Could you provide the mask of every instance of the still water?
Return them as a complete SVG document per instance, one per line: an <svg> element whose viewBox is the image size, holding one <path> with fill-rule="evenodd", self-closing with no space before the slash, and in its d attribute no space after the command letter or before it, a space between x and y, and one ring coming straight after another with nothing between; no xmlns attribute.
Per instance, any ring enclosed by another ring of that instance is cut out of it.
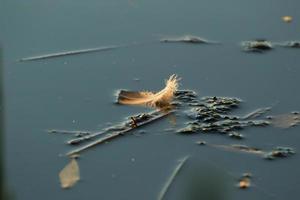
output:
<svg viewBox="0 0 300 200"><path fill-rule="evenodd" d="M48 129L83 130L99 130L113 123L122 121L125 117L141 112L150 111L146 108L116 105L114 93L119 89L142 90L160 90L164 85L163 81L172 74L176 74L182 78L180 88L195 90L200 96L231 96L240 98L244 101L235 113L244 114L260 107L273 106L270 114L287 113L294 110L300 110L299 86L300 82L300 49L278 48L262 54L241 52L240 41L262 38L277 42L300 39L300 2L296 0L279 0L253 1L229 0L224 2L213 0L155 0L151 1L139 0L111 1L97 0L80 1L68 0L63 1L37 0L1 0L1 40L4 50L6 118L6 175L10 194L17 200L73 200L92 199L125 200L143 199L148 200L156 199L162 187L179 159L190 154L189 166L185 167L170 189L167 199L179 199L182 192L187 185L184 180L186 176L198 176L203 180L198 187L206 199L297 199L299 195L300 158L298 154L289 158L269 162L253 155L223 151L195 145L195 141L202 140L215 144L228 144L237 143L269 149L275 146L288 146L300 151L300 128L281 129L269 127L263 128L252 128L240 131L247 138L239 142L220 135L200 134L184 136L171 132L166 132L165 129L182 126L181 118L176 119L176 126L166 118L144 128L145 134L127 136L87 152L78 160L82 179L70 190L61 189L57 173L69 162L66 158L59 155L71 149L63 143L69 138L65 135L51 135L45 131ZM20 58L64 51L111 45L125 45L134 43L143 44L114 50L26 62L18 62ZM191 34L222 43L221 45L199 45L176 43L168 44L160 43L158 39L168 36L180 36L186 34ZM253 176L253 186L247 190L241 190L235 187L238 179L243 172L251 172ZM292 23L284 23L280 18L286 15L294 16ZM213 197L205 197L205 191L210 191L220 194Z"/></svg>

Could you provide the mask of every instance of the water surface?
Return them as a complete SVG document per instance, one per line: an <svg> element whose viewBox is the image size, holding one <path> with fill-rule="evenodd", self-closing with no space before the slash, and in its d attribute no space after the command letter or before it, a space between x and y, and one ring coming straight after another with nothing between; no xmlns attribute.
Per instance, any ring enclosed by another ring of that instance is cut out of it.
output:
<svg viewBox="0 0 300 200"><path fill-rule="evenodd" d="M60 188L58 177L59 172L68 161L59 155L71 149L63 142L68 138L63 135L56 136L46 133L46 129L89 130L98 130L106 126L106 123L123 121L124 117L150 109L138 107L121 106L114 104L114 91L121 88L135 90L147 89L156 91L164 86L163 80L173 73L178 74L182 79L180 89L194 89L200 96L232 96L241 98L245 101L235 113L247 113L257 108L274 105L270 114L285 113L294 110L300 110L299 79L300 72L299 65L300 58L298 49L278 48L264 54L242 53L239 43L244 40L263 38L273 41L299 40L300 23L299 2L295 0L240 1L232 0L222 2L214 0L164 1L151 1L137 0L119 1L115 0L107 1L91 0L87 1L11 0L2 0L2 28L1 36L4 49L6 114L6 174L9 188L16 200L61 199L65 200L98 199L124 200L129 199L155 199L179 158L190 155L192 162L196 161L220 174L228 177L228 185L220 183L220 187L227 191L228 199L296 199L299 195L299 168L300 160L298 155L285 159L268 162L256 156L221 151L216 149L196 146L194 142L201 139L216 144L231 144L237 141L218 135L198 135L184 136L163 131L173 126L167 118L145 128L146 133L139 137L131 135L96 148L84 154L79 161L82 179L73 189L65 191ZM247 129L242 132L247 138L239 143L270 149L275 146L290 146L300 150L299 126L286 130L268 127ZM139 46L31 62L17 62L20 58L63 51L90 48L109 45L120 45L133 43L148 43ZM168 36L180 36L185 34L192 34L215 41L220 41L223 45L193 45L176 43L166 44L158 42L160 38ZM234 186L236 179L244 172L252 172L256 186L247 191L241 191ZM181 192L183 182L177 181L170 190L171 196ZM283 23L281 17L285 15L291 15L295 19L291 24ZM178 118L176 126L180 126L182 121ZM179 179L189 172L187 168Z"/></svg>

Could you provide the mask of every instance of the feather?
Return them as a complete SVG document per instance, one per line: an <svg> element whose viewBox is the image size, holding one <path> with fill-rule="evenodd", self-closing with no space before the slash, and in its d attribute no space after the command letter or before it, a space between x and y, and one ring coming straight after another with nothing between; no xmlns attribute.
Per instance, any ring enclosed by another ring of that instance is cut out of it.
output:
<svg viewBox="0 0 300 200"><path fill-rule="evenodd" d="M178 87L178 82L180 79L174 74L170 76L170 78L166 81L166 85L165 88L160 91L156 93L145 91L129 91L121 90L118 95L118 103L122 104L131 105L142 105L152 107L156 107L160 108L164 107L169 106L171 102Z"/></svg>

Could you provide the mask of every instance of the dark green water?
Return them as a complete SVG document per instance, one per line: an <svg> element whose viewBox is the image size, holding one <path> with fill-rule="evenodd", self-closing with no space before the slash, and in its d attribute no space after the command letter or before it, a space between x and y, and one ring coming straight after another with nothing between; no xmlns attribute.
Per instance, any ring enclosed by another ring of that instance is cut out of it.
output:
<svg viewBox="0 0 300 200"><path fill-rule="evenodd" d="M231 0L222 2L214 0L161 1L129 0L122 1L112 0L108 1L94 0L85 1L15 0L1 0L1 30L0 34L4 50L6 118L6 175L9 188L16 200L59 199L63 200L104 199L111 200L156 199L161 188L179 159L188 154L194 156L190 159L212 169L207 172L226 192L228 199L297 199L299 195L300 158L298 154L290 158L269 162L252 155L220 151L216 149L196 146L194 142L201 139L216 144L230 144L238 142L219 135L204 135L182 136L171 132L167 134L164 129L173 126L167 118L145 128L146 133L139 137L132 135L99 147L85 153L79 161L81 176L80 182L70 190L62 190L59 184L58 173L68 161L58 155L71 149L63 142L68 138L63 135L51 135L44 131L48 129L87 130L97 130L106 126L107 122L118 122L135 113L148 110L140 107L118 106L113 103L115 90L122 88L134 90L160 90L163 86L163 80L175 72L182 78L180 89L192 89L198 92L200 96L233 96L245 100L237 113L247 113L256 108L275 105L270 114L285 113L295 110L300 110L299 80L300 72L300 49L278 48L264 54L242 53L239 43L244 40L263 38L276 42L300 39L300 3L296 0L269 0L263 1L255 0L249 1ZM239 143L270 149L275 146L290 146L300 151L300 127L285 130L268 127L266 128L252 128L241 131L247 138ZM100 52L29 62L17 62L20 58L68 50L91 48L101 46L131 44L136 42L148 44ZM163 44L156 41L165 36L179 36L186 34L198 35L211 40L220 41L222 45ZM237 177L244 172L252 172L255 186L246 191L239 190L233 185L237 182L230 175L227 181L227 186L213 174L231 174ZM170 190L170 199L176 199L174 194L181 193L183 182L177 181ZM294 19L291 24L283 23L281 17L285 15L291 15ZM189 171L187 167L179 178ZM196 170L190 173L202 174ZM137 77L141 81L133 81ZM177 124L181 122L179 117Z"/></svg>

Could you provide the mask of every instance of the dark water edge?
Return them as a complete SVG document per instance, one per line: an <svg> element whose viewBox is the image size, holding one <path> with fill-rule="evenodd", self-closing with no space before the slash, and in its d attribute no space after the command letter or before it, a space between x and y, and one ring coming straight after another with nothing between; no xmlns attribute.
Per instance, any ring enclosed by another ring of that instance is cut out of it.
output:
<svg viewBox="0 0 300 200"><path fill-rule="evenodd" d="M3 0L1 13L3 29L0 33L4 49L4 95L6 103L5 118L5 170L9 189L17 200L38 199L141 199L155 199L180 158L191 155L187 167L182 170L171 188L167 199L180 199L185 191L194 192L194 185L199 185L198 191L207 191L206 199L282 199L297 199L300 173L299 169L300 160L298 154L290 158L268 162L256 156L224 151L217 149L196 145L195 141L204 140L208 143L229 145L236 142L231 139L212 134L202 134L185 136L165 131L170 128L180 128L185 119L177 116L177 122L174 126L168 118L151 125L144 129L145 133L140 136L131 135L96 148L86 153L78 160L81 172L81 180L71 190L61 190L58 177L58 173L69 161L59 155L70 150L69 146L63 143L69 138L65 135L54 136L45 131L49 129L84 130L95 131L105 127L110 123L122 121L127 116L141 112L149 112L148 108L114 105L114 92L119 89L159 91L164 85L164 80L174 73L182 78L180 89L193 89L201 96L225 96L241 98L243 102L240 107L234 114L245 114L257 108L272 106L271 115L300 110L299 79L299 49L283 48L275 48L262 54L243 52L239 42L261 38L277 42L299 40L300 23L299 2L295 0L242 1L232 0L224 2L207 0L172 1L102 1L94 0L82 2L66 1L37 1ZM270 128L251 128L241 132L246 138L239 143L266 149L281 145L294 147L297 153L300 148L299 127L284 129ZM148 43L131 47L31 62L16 62L21 58L71 50L95 48L99 46L133 44L131 43ZM222 45L201 45L155 42L166 36L180 36L187 34L196 35L212 41L220 41ZM253 185L249 190L239 190L235 185L239 177L246 172L251 172ZM294 20L289 24L282 22L281 17L285 15L292 15Z"/></svg>

